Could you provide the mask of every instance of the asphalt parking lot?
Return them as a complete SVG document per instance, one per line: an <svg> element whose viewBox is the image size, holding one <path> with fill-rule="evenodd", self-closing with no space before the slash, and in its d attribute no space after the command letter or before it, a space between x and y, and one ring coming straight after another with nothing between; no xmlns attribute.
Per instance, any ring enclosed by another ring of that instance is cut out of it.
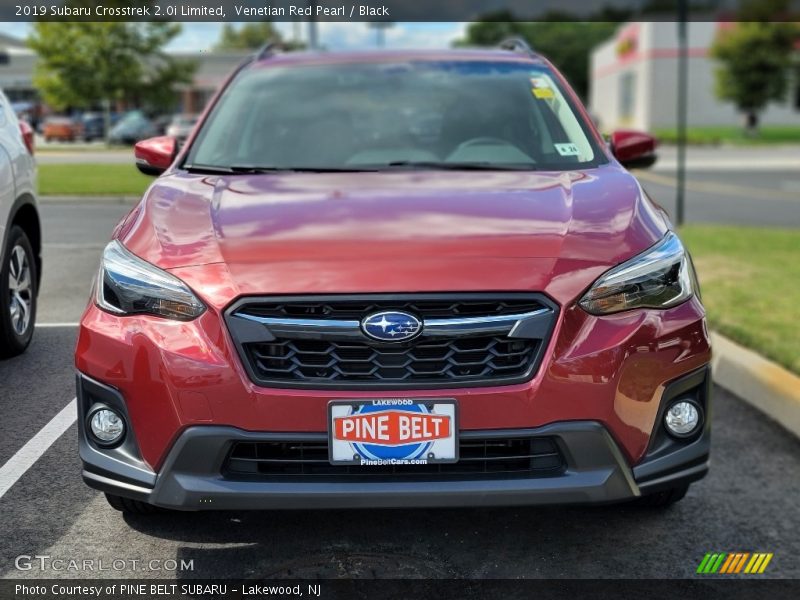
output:
<svg viewBox="0 0 800 600"><path fill-rule="evenodd" d="M720 172L694 172L690 174L686 192L685 217L687 223L705 223L776 227L800 227L800 164L797 170ZM676 178L674 170L665 170L642 172L639 177L643 187L651 197L664 207L671 216L676 214Z"/></svg>
<svg viewBox="0 0 800 600"><path fill-rule="evenodd" d="M710 476L692 487L685 500L662 513L628 506L494 509L216 513L186 513L124 518L81 481L75 425L70 426L0 498L0 577L51 577L220 578L435 577L518 578L626 577L691 577L706 552L774 552L774 557L764 577L800 578L800 441L729 393L715 389L713 461ZM44 204L45 267L39 323L34 342L26 355L0 363L0 465L4 464L74 398L72 354L77 322L85 303L101 249L126 206L111 204ZM14 559L21 555L95 561L91 570L53 570L34 561L29 570L17 570ZM166 568L170 561L190 561L194 569L175 572ZM106 566L124 564L122 569L97 570L101 559ZM150 569L146 562L154 559L163 567Z"/></svg>

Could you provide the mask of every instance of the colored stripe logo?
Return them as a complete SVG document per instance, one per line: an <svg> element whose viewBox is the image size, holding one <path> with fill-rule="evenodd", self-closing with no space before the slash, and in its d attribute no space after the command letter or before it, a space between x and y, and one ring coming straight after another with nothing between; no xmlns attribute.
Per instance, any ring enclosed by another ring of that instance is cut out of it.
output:
<svg viewBox="0 0 800 600"><path fill-rule="evenodd" d="M759 574L764 573L773 556L773 553L756 553L739 552L735 553L707 553L702 560L696 570L696 574Z"/></svg>

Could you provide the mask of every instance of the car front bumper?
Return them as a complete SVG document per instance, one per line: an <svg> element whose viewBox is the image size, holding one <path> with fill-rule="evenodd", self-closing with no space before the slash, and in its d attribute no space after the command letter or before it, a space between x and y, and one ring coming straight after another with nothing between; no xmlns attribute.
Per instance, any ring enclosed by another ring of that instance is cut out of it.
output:
<svg viewBox="0 0 800 600"><path fill-rule="evenodd" d="M710 442L710 421L708 417L699 436L689 441L670 440L661 427L653 435L647 457L632 469L611 434L597 421L564 421L530 429L462 432L462 437L545 437L556 439L565 463L564 469L551 476L472 477L437 479L418 479L381 477L370 480L325 479L309 477L265 478L256 481L227 478L223 468L233 445L238 442L271 442L303 439L318 440L319 434L249 432L230 426L202 425L188 427L179 435L157 473L139 458L135 436L129 435L122 446L109 450L95 447L87 436L85 418L80 418L79 429L84 481L93 488L170 509L193 510L308 509L540 505L549 504L601 504L635 499L641 495L689 483L703 477L707 473ZM702 405L706 416L710 415L710 371L705 367L667 385L661 400L662 410L675 398L689 395ZM124 398L114 389L79 374L78 393L80 414L86 416L90 408L100 403L125 413Z"/></svg>

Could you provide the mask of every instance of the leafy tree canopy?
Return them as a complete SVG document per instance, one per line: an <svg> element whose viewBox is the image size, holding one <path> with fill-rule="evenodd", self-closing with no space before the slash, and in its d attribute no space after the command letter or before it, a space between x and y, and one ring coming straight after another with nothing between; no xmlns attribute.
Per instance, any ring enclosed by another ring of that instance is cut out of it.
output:
<svg viewBox="0 0 800 600"><path fill-rule="evenodd" d="M282 42L287 49L301 49L305 45L294 42L283 42L281 35L270 21L245 23L237 29L230 22L224 25L218 42L214 48L218 50L255 50L270 42Z"/></svg>
<svg viewBox="0 0 800 600"><path fill-rule="evenodd" d="M174 101L175 86L191 81L196 64L190 61L179 61L163 52L163 47L179 33L180 26L172 23L100 22L36 22L27 44L38 53L38 59L34 76L34 83L47 103L57 109L74 108L93 108L107 101L124 101L152 108L169 108Z"/></svg>
<svg viewBox="0 0 800 600"><path fill-rule="evenodd" d="M793 22L769 22L766 18L778 14L786 5L785 0L761 0L757 2L744 2L740 12L740 21L720 31L711 49L711 56L720 61L716 71L715 92L720 99L730 101L740 110L748 114L750 123L754 126L757 122L757 114L773 101L782 101L786 95L794 47L800 36L800 28Z"/></svg>

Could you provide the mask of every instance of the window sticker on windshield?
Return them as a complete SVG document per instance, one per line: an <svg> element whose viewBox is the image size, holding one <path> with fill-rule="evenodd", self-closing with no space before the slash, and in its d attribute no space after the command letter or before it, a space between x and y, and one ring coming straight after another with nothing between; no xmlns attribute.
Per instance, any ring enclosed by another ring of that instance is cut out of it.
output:
<svg viewBox="0 0 800 600"><path fill-rule="evenodd" d="M554 98L554 93L547 80L540 77L530 77L531 91L534 96L539 99L550 99Z"/></svg>
<svg viewBox="0 0 800 600"><path fill-rule="evenodd" d="M554 145L557 152L562 156L579 156L580 152L576 144L570 143L556 143Z"/></svg>

